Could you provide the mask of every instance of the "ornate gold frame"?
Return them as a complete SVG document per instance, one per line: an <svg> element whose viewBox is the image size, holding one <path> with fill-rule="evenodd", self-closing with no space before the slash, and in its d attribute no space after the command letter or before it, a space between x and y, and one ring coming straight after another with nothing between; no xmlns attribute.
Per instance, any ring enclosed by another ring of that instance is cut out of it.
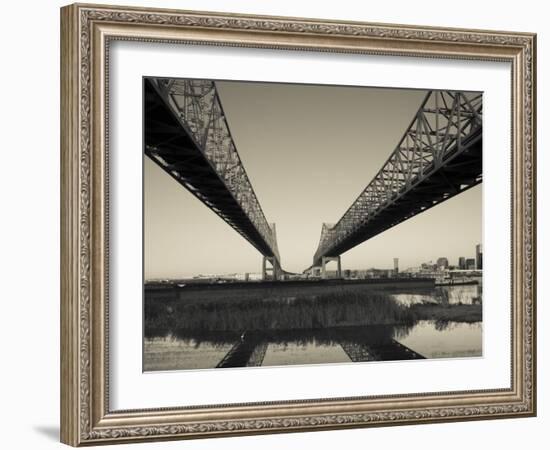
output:
<svg viewBox="0 0 550 450"><path fill-rule="evenodd" d="M74 446L134 441L221 436L480 419L532 416L536 413L535 259L535 68L536 38L534 34L303 19L75 4L61 10L61 366L61 441ZM507 61L512 65L512 360L512 384L509 389L401 395L381 397L300 401L154 410L110 411L108 402L107 265L107 153L106 68L110 41L117 39L336 52Z"/></svg>

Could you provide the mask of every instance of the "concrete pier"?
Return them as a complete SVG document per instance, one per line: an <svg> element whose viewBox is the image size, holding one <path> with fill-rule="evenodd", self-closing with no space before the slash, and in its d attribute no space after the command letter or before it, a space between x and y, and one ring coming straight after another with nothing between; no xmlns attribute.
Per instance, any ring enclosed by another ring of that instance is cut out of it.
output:
<svg viewBox="0 0 550 450"><path fill-rule="evenodd" d="M337 278L341 278L342 277L341 266L341 257L339 256L323 256L322 258L322 262L321 269L322 273L321 275L323 279L327 279L326 267L327 263L334 261L338 262L337 263Z"/></svg>
<svg viewBox="0 0 550 450"><path fill-rule="evenodd" d="M275 281L280 279L281 272L280 267L275 257L263 256L262 263L262 281L271 280ZM269 267L268 265L269 262Z"/></svg>

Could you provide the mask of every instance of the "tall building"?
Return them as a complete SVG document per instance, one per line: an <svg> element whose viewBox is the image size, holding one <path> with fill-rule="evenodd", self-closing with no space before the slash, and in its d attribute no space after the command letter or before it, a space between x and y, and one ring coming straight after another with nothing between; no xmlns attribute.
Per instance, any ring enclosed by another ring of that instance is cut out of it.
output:
<svg viewBox="0 0 550 450"><path fill-rule="evenodd" d="M476 244L476 269L481 270L482 270L483 266L483 259L482 244L478 244L477 246Z"/></svg>
<svg viewBox="0 0 550 450"><path fill-rule="evenodd" d="M476 262L475 258L470 258L466 259L466 269L469 270L475 270L476 268Z"/></svg>
<svg viewBox="0 0 550 450"><path fill-rule="evenodd" d="M446 257L441 257L437 259L436 264L438 269L444 268L442 269L447 269L449 265L448 260Z"/></svg>
<svg viewBox="0 0 550 450"><path fill-rule="evenodd" d="M466 258L464 257L459 257L458 264L460 270L465 270L466 268Z"/></svg>
<svg viewBox="0 0 550 450"><path fill-rule="evenodd" d="M399 259L397 258L393 258L394 266L394 273L397 275L399 272Z"/></svg>

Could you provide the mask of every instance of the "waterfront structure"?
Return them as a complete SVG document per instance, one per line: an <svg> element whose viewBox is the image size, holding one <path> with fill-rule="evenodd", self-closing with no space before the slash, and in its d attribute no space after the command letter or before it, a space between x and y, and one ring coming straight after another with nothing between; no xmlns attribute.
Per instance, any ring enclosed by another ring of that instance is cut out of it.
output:
<svg viewBox="0 0 550 450"><path fill-rule="evenodd" d="M422 263L420 269L423 272L431 272L436 270L437 269L437 265L432 263L431 261L427 263Z"/></svg>
<svg viewBox="0 0 550 450"><path fill-rule="evenodd" d="M477 245L476 246L476 269L481 270L482 270L483 263L482 259L483 259L482 245L481 243Z"/></svg>

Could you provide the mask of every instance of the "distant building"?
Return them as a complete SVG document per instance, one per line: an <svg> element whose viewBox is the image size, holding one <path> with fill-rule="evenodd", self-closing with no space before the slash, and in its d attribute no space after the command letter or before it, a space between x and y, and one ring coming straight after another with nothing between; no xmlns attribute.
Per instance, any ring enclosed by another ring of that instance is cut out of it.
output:
<svg viewBox="0 0 550 450"><path fill-rule="evenodd" d="M364 278L386 278L388 275L388 271L383 269L380 269L372 268L365 271L365 274Z"/></svg>
<svg viewBox="0 0 550 450"><path fill-rule="evenodd" d="M478 244L477 246L476 244L476 269L481 270L482 270L483 263L483 259L482 244Z"/></svg>
<svg viewBox="0 0 550 450"><path fill-rule="evenodd" d="M396 276L399 272L399 259L397 258L393 258L394 266L394 273Z"/></svg>
<svg viewBox="0 0 550 450"><path fill-rule="evenodd" d="M448 260L446 257L440 257L439 259L438 257L436 264L438 269L442 270L443 269L447 269L449 265Z"/></svg>
<svg viewBox="0 0 550 450"><path fill-rule="evenodd" d="M466 260L466 270L475 270L476 268L476 262L475 258L469 258L467 259Z"/></svg>
<svg viewBox="0 0 550 450"><path fill-rule="evenodd" d="M459 257L458 264L458 268L461 270L466 270L466 258L464 257Z"/></svg>

